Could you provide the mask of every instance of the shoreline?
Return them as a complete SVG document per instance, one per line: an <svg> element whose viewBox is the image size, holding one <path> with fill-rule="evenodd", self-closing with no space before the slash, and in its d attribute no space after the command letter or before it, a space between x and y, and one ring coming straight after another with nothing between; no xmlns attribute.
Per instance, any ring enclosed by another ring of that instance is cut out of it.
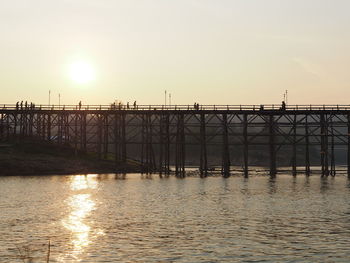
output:
<svg viewBox="0 0 350 263"><path fill-rule="evenodd" d="M73 149L68 146L60 146L45 142L41 142L34 140L26 140L22 141L13 141L0 144L0 176L26 176L41 175L39 176L52 175L85 174L92 173L108 173L141 172L141 168L137 163L117 164L111 158L106 160L99 160L95 155L82 153L81 152L75 153Z"/></svg>

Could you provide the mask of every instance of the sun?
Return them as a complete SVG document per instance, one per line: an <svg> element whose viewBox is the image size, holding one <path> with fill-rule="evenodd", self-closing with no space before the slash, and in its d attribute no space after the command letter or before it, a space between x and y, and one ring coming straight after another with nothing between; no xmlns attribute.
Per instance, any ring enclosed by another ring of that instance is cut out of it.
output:
<svg viewBox="0 0 350 263"><path fill-rule="evenodd" d="M95 78L95 71L92 65L86 61L76 61L71 64L69 68L69 72L71 79L75 82L79 84L86 84L94 80Z"/></svg>

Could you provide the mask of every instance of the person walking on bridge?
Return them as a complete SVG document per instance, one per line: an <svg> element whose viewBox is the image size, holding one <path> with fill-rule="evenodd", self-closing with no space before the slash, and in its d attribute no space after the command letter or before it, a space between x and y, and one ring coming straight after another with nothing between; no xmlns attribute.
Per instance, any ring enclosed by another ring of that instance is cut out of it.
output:
<svg viewBox="0 0 350 263"><path fill-rule="evenodd" d="M285 101L282 101L282 103L281 110L285 111L286 110L286 106Z"/></svg>

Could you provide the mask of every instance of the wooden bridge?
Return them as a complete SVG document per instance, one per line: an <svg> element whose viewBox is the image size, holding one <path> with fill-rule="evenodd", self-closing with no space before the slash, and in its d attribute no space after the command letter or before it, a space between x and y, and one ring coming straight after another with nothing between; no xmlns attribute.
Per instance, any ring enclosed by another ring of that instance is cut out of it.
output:
<svg viewBox="0 0 350 263"><path fill-rule="evenodd" d="M222 175L228 177L233 171L241 170L244 176L248 176L250 166L257 160L251 160L252 150L263 159L267 158L270 175L274 177L278 170L278 157L282 155L289 160L288 165L293 175L301 172L307 175L319 171L323 176L336 175L336 156L344 156L348 176L350 177L350 105L259 105L175 105L171 106L159 105L67 105L63 106L51 105L0 105L0 140L8 140L12 138L36 137L59 144L67 144L79 151L96 153L99 158L114 158L117 165L131 159L139 161L145 172L169 173L173 165L176 176L185 177L185 166L198 166L201 176L206 176L217 162L219 156ZM310 158L317 151L319 164L312 164ZM312 166L320 166L319 170L311 170ZM231 158L234 151L236 158Z"/></svg>

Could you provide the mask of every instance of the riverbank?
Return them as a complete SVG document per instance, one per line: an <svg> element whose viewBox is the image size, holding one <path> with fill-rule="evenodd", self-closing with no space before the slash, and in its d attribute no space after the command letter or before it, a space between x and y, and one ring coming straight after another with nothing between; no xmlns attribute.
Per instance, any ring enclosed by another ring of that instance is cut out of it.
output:
<svg viewBox="0 0 350 263"><path fill-rule="evenodd" d="M120 164L116 166L114 160L98 160L97 156L82 153L78 152L77 155L71 147L58 146L50 143L33 140L26 141L13 141L5 143L0 143L0 175L4 176L13 175L48 175L71 174L102 173L135 172L139 172L140 168L136 163Z"/></svg>

